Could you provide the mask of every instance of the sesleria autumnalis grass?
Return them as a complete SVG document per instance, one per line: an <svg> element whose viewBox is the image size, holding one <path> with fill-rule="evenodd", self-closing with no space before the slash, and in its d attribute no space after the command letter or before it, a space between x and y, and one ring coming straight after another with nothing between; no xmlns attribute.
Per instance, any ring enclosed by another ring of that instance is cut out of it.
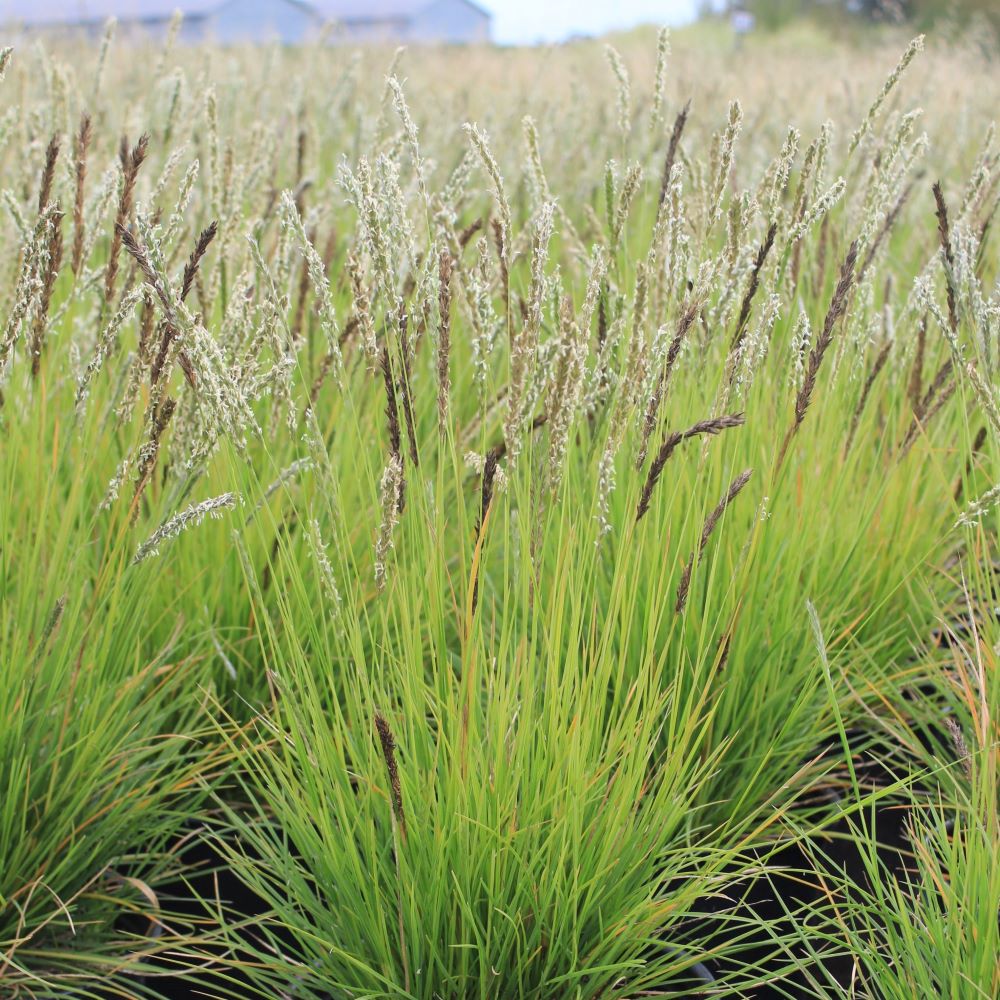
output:
<svg viewBox="0 0 1000 1000"><path fill-rule="evenodd" d="M991 989L990 863L995 862L996 690L991 620L955 652L921 645L944 614L941 567L960 567L978 595L989 594L1000 320L993 225L999 186L991 66L934 40L848 51L718 53L699 36L575 44L555 52L164 48L141 69L109 29L100 51L72 59L59 44L5 54L0 143L7 312L0 333L0 701L0 987L23 996L154 995L164 963L217 996L602 997L681 995L694 984L737 997L804 973L818 997L841 988L810 958L831 947L854 958L857 996ZM790 926L731 912L725 942L705 931L703 909L797 841L818 863L800 878L822 881L823 832L846 818L870 868L866 887L842 879L814 915ZM170 901L190 838L206 838L268 910L253 928L223 899L206 900L202 918L182 918ZM890 793L911 808L915 867L902 882L883 868L867 816ZM908 771L885 790L859 782L860 746L888 746ZM934 930L904 971L914 912ZM949 719L961 739L927 750Z"/></svg>

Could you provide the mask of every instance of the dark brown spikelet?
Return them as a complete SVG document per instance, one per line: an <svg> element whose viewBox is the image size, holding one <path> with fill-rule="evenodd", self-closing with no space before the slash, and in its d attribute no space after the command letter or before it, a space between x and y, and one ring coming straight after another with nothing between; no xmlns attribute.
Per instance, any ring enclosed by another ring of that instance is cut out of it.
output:
<svg viewBox="0 0 1000 1000"><path fill-rule="evenodd" d="M295 181L296 185L300 184L304 177L305 163L308 141L308 134L305 128L300 127L297 134Z"/></svg>
<svg viewBox="0 0 1000 1000"><path fill-rule="evenodd" d="M794 408L794 419L784 439L778 457L776 469L780 469L792 439L800 426L809 407L816 383L817 376L826 352L832 341L834 329L846 310L855 279L855 269L858 253L858 243L854 240L841 267L840 276L824 321L824 325L809 354L807 367L802 386L797 395Z"/></svg>
<svg viewBox="0 0 1000 1000"><path fill-rule="evenodd" d="M40 214L50 202L53 180L61 145L61 136L57 133L52 136L47 147L40 185L38 203L38 210Z"/></svg>
<svg viewBox="0 0 1000 1000"><path fill-rule="evenodd" d="M484 465L482 479L480 514L476 530L476 546L479 547L487 515L493 500L495 481L499 458L499 448L493 448L487 453ZM474 615L478 604L479 582L479 571L477 566L472 585L472 612Z"/></svg>
<svg viewBox="0 0 1000 1000"><path fill-rule="evenodd" d="M698 314L699 306L697 302L692 301L682 314L678 327L668 349L665 362L649 400L644 418L641 440L635 467L640 470L645 462L647 454L649 440L656 426L659 409L668 387L675 363L685 339Z"/></svg>
<svg viewBox="0 0 1000 1000"><path fill-rule="evenodd" d="M509 299L510 281L507 258L508 249L505 245L502 223L495 217L491 223L495 246L500 266L503 297L505 302Z"/></svg>
<svg viewBox="0 0 1000 1000"><path fill-rule="evenodd" d="M138 516L139 502L154 473L160 449L162 436L172 417L176 408L176 402L172 397L166 397L157 409L151 425L148 444L142 449L140 462L138 467L131 508L131 518L133 522Z"/></svg>
<svg viewBox="0 0 1000 1000"><path fill-rule="evenodd" d="M817 375L826 351L830 345L836 324L846 311L849 297L855 278L855 267L858 251L858 244L853 242L841 268L840 277L828 310L821 333L811 351L803 386L796 400L795 417L797 425L801 423L809 406Z"/></svg>
<svg viewBox="0 0 1000 1000"><path fill-rule="evenodd" d="M35 648L36 656L44 651L50 638L54 635L58 628L64 613L67 603L67 596L64 595L57 599L47 619Z"/></svg>
<svg viewBox="0 0 1000 1000"><path fill-rule="evenodd" d="M82 268L85 237L85 225L84 206L87 171L87 159L92 136L92 123L90 115L86 112L81 115L80 127L75 140L74 158L75 162L75 192L73 217L74 231L71 266L74 276L78 277Z"/></svg>
<svg viewBox="0 0 1000 1000"><path fill-rule="evenodd" d="M962 766L967 778L972 779L972 758L961 727L952 717L948 717L946 720L955 753Z"/></svg>
<svg viewBox="0 0 1000 1000"><path fill-rule="evenodd" d="M954 359L949 355L939 368L927 389L914 407L912 420L900 445L899 458L904 457L909 451L919 434L920 429L928 423L932 416L936 414L956 389L955 381L951 379Z"/></svg>
<svg viewBox="0 0 1000 1000"><path fill-rule="evenodd" d="M176 329L168 323L164 325L159 348L151 366L150 375L150 384L155 385L159 380L166 365L169 349L172 342L176 335Z"/></svg>
<svg viewBox="0 0 1000 1000"><path fill-rule="evenodd" d="M958 477L954 491L954 499L957 504L961 500L964 490L964 483L966 478L971 474L973 466L973 462L976 455L982 448L985 443L987 435L987 429L984 424L979 430L973 443L970 453L966 462L964 475Z"/></svg>
<svg viewBox="0 0 1000 1000"><path fill-rule="evenodd" d="M476 234L482 230L484 226L484 221L481 217L476 219L460 231L457 238L459 247L464 250L468 244Z"/></svg>
<svg viewBox="0 0 1000 1000"><path fill-rule="evenodd" d="M768 256L774 244L777 230L777 224L772 222L756 256L748 285L742 301L740 312L731 342L730 349L731 356L738 349L744 337L747 324L749 320L753 300L758 289L761 272Z"/></svg>
<svg viewBox="0 0 1000 1000"><path fill-rule="evenodd" d="M149 134L143 133L133 148L129 150L127 140L123 135L120 151L120 157L123 176L122 188L116 215L112 239L105 276L105 302L110 305L114 299L119 264L118 259L122 243L122 233L130 220L134 205L135 185L139 170L147 155L149 140Z"/></svg>
<svg viewBox="0 0 1000 1000"><path fill-rule="evenodd" d="M214 221L201 232L194 248L184 269L180 299L184 301L191 289L201 261L218 231L218 222Z"/></svg>
<svg viewBox="0 0 1000 1000"><path fill-rule="evenodd" d="M133 258L143 274L145 279L161 301L165 309L169 310L170 306L147 251L138 241L133 233L120 224L116 223L115 232L119 242Z"/></svg>
<svg viewBox="0 0 1000 1000"><path fill-rule="evenodd" d="M396 743L390 727L387 721L380 712L376 712L374 722L387 772L390 788L392 811L404 842L406 838L406 825L401 788L401 784L396 756Z"/></svg>
<svg viewBox="0 0 1000 1000"><path fill-rule="evenodd" d="M691 103L689 99L676 117L674 123L665 158L660 190L657 214L658 216L666 199L669 187L670 178L680 140L688 118Z"/></svg>
<svg viewBox="0 0 1000 1000"><path fill-rule="evenodd" d="M877 356L870 372L866 379L858 402L853 415L845 445L844 453L845 459L850 452L857 429L872 388L877 378L887 362L892 345L892 340L887 340Z"/></svg>
<svg viewBox="0 0 1000 1000"><path fill-rule="evenodd" d="M935 394L928 406L924 407L921 417L913 419L907 434L900 447L899 460L903 459L918 438L921 429L926 429L955 393L957 384L954 378L949 378Z"/></svg>
<svg viewBox="0 0 1000 1000"><path fill-rule="evenodd" d="M43 276L38 308L34 318L30 345L32 377L37 378L40 372L41 358L53 290L61 267L63 251L63 234L62 229L63 213L56 212L52 220L52 227L49 239L46 269Z"/></svg>
<svg viewBox="0 0 1000 1000"><path fill-rule="evenodd" d="M957 333L958 329L956 282L954 264L954 257L951 245L949 220L947 207L940 182L935 182L932 189L936 204L936 211L938 226L938 232L944 258L946 281L949 325L953 333Z"/></svg>
<svg viewBox="0 0 1000 1000"><path fill-rule="evenodd" d="M399 331L401 359L401 371L398 383L409 447L409 456L415 468L419 468L419 461L413 407L412 383L413 343L409 335L409 319L406 310L401 307L399 317Z"/></svg>
<svg viewBox="0 0 1000 1000"><path fill-rule="evenodd" d="M390 454L399 460L402 469L401 432L395 382L391 362L387 348L383 348L380 363L386 395L386 413L389 438ZM400 489L397 511L402 514L405 503L405 477Z"/></svg>
<svg viewBox="0 0 1000 1000"><path fill-rule="evenodd" d="M922 381L927 329L927 318L926 313L922 318L917 331L917 343L908 383L908 396L914 413L918 413L922 392Z"/></svg>
<svg viewBox="0 0 1000 1000"><path fill-rule="evenodd" d="M439 331L437 360L438 390L437 400L439 433L444 435L447 428L450 391L450 335L451 313L451 282L453 263L451 255L446 249L442 249L439 258Z"/></svg>
<svg viewBox="0 0 1000 1000"><path fill-rule="evenodd" d="M645 515L649 508L651 496L666 463L678 445L685 440L700 435L715 435L726 429L742 425L746 421L743 412L700 421L683 431L668 434L661 445L650 467L637 508L636 523Z"/></svg>
<svg viewBox="0 0 1000 1000"><path fill-rule="evenodd" d="M679 614L683 611L686 604L693 568L700 559L717 524L729 505L738 495L749 481L753 473L753 469L746 469L732 481L726 493L708 516L705 521L697 550L690 557L684 568L678 590L675 612Z"/></svg>
<svg viewBox="0 0 1000 1000"><path fill-rule="evenodd" d="M487 514L493 499L496 472L498 467L499 455L497 448L493 448L486 454L482 478L481 503L480 517L477 527L477 541L481 534Z"/></svg>
<svg viewBox="0 0 1000 1000"><path fill-rule="evenodd" d="M401 458L401 438L398 407L394 380L391 362L387 348L383 348L380 360L380 369L382 373L386 396L386 413L390 447L390 452L394 457Z"/></svg>

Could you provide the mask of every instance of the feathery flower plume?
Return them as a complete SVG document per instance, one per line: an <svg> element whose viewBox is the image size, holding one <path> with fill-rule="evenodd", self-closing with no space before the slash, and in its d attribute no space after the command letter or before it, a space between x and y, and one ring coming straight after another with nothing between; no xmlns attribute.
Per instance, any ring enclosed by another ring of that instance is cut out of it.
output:
<svg viewBox="0 0 1000 1000"><path fill-rule="evenodd" d="M654 82L653 102L650 115L650 131L655 133L662 123L662 112L666 81L667 60L670 54L669 29L663 26L658 32L657 47L657 58Z"/></svg>
<svg viewBox="0 0 1000 1000"><path fill-rule="evenodd" d="M94 378L100 371L117 343L119 334L126 321L144 295L143 289L140 287L132 289L121 298L118 307L106 326L95 347L94 355L82 373L78 381L75 403L78 412L82 413L84 405L89 395L90 386Z"/></svg>
<svg viewBox="0 0 1000 1000"><path fill-rule="evenodd" d="M736 143L742 129L743 113L740 101L734 100L730 105L727 125L722 134L720 142L718 166L711 193L709 207L710 214L707 221L707 229L711 230L721 217L725 191L732 167Z"/></svg>
<svg viewBox="0 0 1000 1000"><path fill-rule="evenodd" d="M522 126L524 133L527 152L526 167L534 192L536 200L543 203L551 200L551 195L542 164L537 127L534 119L527 114L522 120Z"/></svg>
<svg viewBox="0 0 1000 1000"><path fill-rule="evenodd" d="M109 17L105 23L104 29L95 72L93 88L93 96L96 100L100 90L110 48L114 38L118 22L115 17Z"/></svg>
<svg viewBox="0 0 1000 1000"><path fill-rule="evenodd" d="M924 35L919 35L911 41L896 66L891 72L878 96L870 107L864 120L852 136L848 151L849 155L854 152L860 142L870 131L883 105L906 69L918 52L922 51L924 42Z"/></svg>
<svg viewBox="0 0 1000 1000"><path fill-rule="evenodd" d="M403 468L401 458L396 454L390 454L389 460L383 472L380 484L380 499L382 518L376 543L374 572L376 584L379 591L384 591L387 581L387 558L394 546L393 534L398 521L403 498Z"/></svg>
<svg viewBox="0 0 1000 1000"><path fill-rule="evenodd" d="M451 387L449 370L450 358L451 298L451 283L453 264L452 256L447 249L441 249L439 256L439 328L437 359L438 385L438 421L439 431L442 435L446 432L448 416L450 391Z"/></svg>
<svg viewBox="0 0 1000 1000"><path fill-rule="evenodd" d="M996 391L992 385L983 379L975 365L967 363L966 372L992 429L995 435L1000 439L1000 405L998 401Z"/></svg>
<svg viewBox="0 0 1000 1000"><path fill-rule="evenodd" d="M788 245L794 244L804 236L817 220L821 219L825 221L830 211L842 197L846 189L846 181L840 176L828 190L817 199L790 233L788 237Z"/></svg>
<svg viewBox="0 0 1000 1000"><path fill-rule="evenodd" d="M372 364L378 356L375 322L373 316L371 299L365 282L361 264L356 253L352 252L348 257L347 266L350 275L354 300L354 311L363 349Z"/></svg>
<svg viewBox="0 0 1000 1000"><path fill-rule="evenodd" d="M430 213L430 201L424 176L423 161L420 154L418 138L418 129L410 114L400 82L396 76L390 75L387 80L387 85L392 94L393 104L397 114L400 119L410 152L417 180L418 187L422 200Z"/></svg>
<svg viewBox="0 0 1000 1000"><path fill-rule="evenodd" d="M499 217L495 222L499 227L499 247L501 263L505 270L509 269L512 235L511 212L504 188L503 178L489 145L488 137L476 124L466 123L464 129L469 138L473 148L479 156L492 184Z"/></svg>
<svg viewBox="0 0 1000 1000"><path fill-rule="evenodd" d="M208 516L214 518L220 517L223 511L234 509L238 501L238 496L230 491L219 496L192 504L183 511L166 521L144 542L140 545L132 562L133 566L151 556L157 555L163 542L175 538L184 531L199 524Z"/></svg>
<svg viewBox="0 0 1000 1000"><path fill-rule="evenodd" d="M549 428L549 441L548 472L550 489L555 495L561 482L570 430L577 412L582 391L588 340L586 334L580 330L573 316L571 300L567 297L563 302L560 321L560 336L557 348L558 353L552 378L546 410Z"/></svg>
<svg viewBox="0 0 1000 1000"><path fill-rule="evenodd" d="M317 567L322 588L329 603L333 609L339 609L341 602L341 596L337 587L334 571L326 552L326 544L322 537L318 521L314 518L309 520L307 526L310 545ZM310 463L309 459L299 461Z"/></svg>
<svg viewBox="0 0 1000 1000"><path fill-rule="evenodd" d="M18 339L25 319L42 290L52 227L58 211L51 203L40 215L23 248L21 266L3 330L0 334L0 383L4 381L12 351Z"/></svg>
<svg viewBox="0 0 1000 1000"><path fill-rule="evenodd" d="M343 364L337 337L338 324L325 264L306 233L302 220L291 193L287 191L282 193L280 209L283 224L294 236L307 263L311 280L318 303L321 321L327 337L328 345L334 356L335 378L341 379Z"/></svg>
<svg viewBox="0 0 1000 1000"><path fill-rule="evenodd" d="M510 382L507 398L507 412L504 424L504 438L512 467L519 453L526 414L526 396L532 364L536 354L542 318L543 299L546 286L544 268L547 260L554 222L554 205L550 202L545 205L539 215L534 236L531 266L531 281L525 319L511 346L510 361Z"/></svg>
<svg viewBox="0 0 1000 1000"><path fill-rule="evenodd" d="M611 242L612 253L618 248L628 217L632 205L642 180L642 167L638 164L633 164L627 172L620 191L616 208L612 221Z"/></svg>
<svg viewBox="0 0 1000 1000"><path fill-rule="evenodd" d="M619 52L611 44L605 44L605 51L606 57L618 84L617 101L617 107L618 127L623 139L627 138L631 128L631 90L629 76Z"/></svg>

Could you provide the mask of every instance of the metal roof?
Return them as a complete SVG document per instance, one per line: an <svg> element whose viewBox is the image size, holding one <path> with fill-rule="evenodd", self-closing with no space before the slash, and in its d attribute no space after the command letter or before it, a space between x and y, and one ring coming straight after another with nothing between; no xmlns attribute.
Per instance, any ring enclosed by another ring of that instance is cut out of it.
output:
<svg viewBox="0 0 1000 1000"><path fill-rule="evenodd" d="M221 9L235 0L0 0L0 23L22 23L26 25L69 24L102 21L114 16L123 21L168 19L177 8L188 16L203 16ZM321 19L333 21L376 21L408 18L433 5L441 0L274 0L314 11ZM489 12L470 0L454 0L489 16Z"/></svg>

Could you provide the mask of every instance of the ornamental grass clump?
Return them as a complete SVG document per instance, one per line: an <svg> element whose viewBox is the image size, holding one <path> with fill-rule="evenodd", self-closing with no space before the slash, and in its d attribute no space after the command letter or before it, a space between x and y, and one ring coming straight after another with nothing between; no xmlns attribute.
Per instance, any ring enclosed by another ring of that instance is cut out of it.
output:
<svg viewBox="0 0 1000 1000"><path fill-rule="evenodd" d="M156 997L165 972L209 996L611 998L810 989L809 997L995 994L996 621L992 606L1000 302L994 221L1000 197L992 66L941 42L798 53L776 45L766 74L755 47L723 55L688 33L537 51L177 46L179 20L157 51L125 47L110 24L97 51L44 43L0 55L4 323L0 338L0 995ZM873 817L889 802L911 849L905 874L886 862ZM743 887L773 882L783 914L747 904ZM847 842L865 879L825 856ZM974 613L949 617L950 594L963 584ZM781 876L794 850L793 883L823 897L813 908ZM208 874L187 860L192 842L213 853ZM881 784L864 778L873 755L884 767ZM854 970L845 987L829 957Z"/></svg>

